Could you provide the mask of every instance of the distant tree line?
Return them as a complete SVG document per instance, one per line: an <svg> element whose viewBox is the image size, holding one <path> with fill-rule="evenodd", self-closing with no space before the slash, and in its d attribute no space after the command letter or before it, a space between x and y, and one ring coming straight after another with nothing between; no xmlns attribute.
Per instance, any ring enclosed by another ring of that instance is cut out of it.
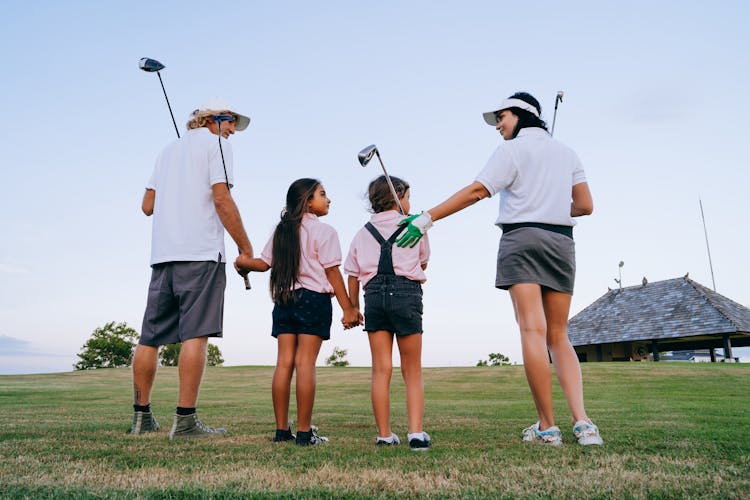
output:
<svg viewBox="0 0 750 500"><path fill-rule="evenodd" d="M133 354L139 334L124 322L116 324L113 320L102 327L96 328L82 347L80 352L77 356L81 359L73 365L76 370L84 370L106 368L131 367ZM178 366L181 343L161 346L159 353L159 360L163 366ZM221 366L224 361L218 346L209 343L207 362L208 366Z"/></svg>

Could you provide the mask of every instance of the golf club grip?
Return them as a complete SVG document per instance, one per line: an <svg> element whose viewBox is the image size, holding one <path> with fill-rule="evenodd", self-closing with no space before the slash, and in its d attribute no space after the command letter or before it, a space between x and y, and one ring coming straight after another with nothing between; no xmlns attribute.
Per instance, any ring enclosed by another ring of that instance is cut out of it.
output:
<svg viewBox="0 0 750 500"><path fill-rule="evenodd" d="M246 290L250 290L251 289L251 285L249 279L249 274L245 274L243 277L245 288ZM238 247L238 251L240 254L242 253Z"/></svg>

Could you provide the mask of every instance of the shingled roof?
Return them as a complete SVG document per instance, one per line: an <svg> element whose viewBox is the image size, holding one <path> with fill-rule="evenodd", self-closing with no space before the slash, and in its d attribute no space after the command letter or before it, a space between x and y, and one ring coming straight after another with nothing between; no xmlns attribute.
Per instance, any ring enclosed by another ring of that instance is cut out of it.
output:
<svg viewBox="0 0 750 500"><path fill-rule="evenodd" d="M633 341L642 341L722 334L750 333L750 309L719 294L690 279L684 277L611 290L572 318L568 325L568 335L574 346Z"/></svg>

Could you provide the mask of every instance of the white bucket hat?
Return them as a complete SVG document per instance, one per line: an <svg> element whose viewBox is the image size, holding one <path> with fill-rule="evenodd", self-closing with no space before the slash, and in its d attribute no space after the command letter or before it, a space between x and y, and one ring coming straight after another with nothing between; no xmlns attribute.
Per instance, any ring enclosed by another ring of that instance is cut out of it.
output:
<svg viewBox="0 0 750 500"><path fill-rule="evenodd" d="M514 98L508 98L503 101L496 110L483 113L484 120L489 125L495 127L498 121L496 116L500 111L514 107L522 109L531 113L537 117L539 117L539 112L536 107L520 99Z"/></svg>
<svg viewBox="0 0 750 500"><path fill-rule="evenodd" d="M236 112L231 104L227 100L215 97L208 100L197 109L192 112L191 118L213 115L223 111L231 112L236 118L235 130L242 131L246 129L251 121L249 117Z"/></svg>

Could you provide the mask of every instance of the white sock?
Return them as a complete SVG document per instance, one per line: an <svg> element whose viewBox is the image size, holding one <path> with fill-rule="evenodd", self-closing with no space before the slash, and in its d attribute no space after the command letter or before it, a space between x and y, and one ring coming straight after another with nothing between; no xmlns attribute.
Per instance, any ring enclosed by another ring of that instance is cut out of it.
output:
<svg viewBox="0 0 750 500"><path fill-rule="evenodd" d="M378 441L383 442L389 443L393 443L396 438L395 434L392 433L391 436L387 437L382 437L378 436Z"/></svg>
<svg viewBox="0 0 750 500"><path fill-rule="evenodd" d="M429 439L429 435L425 432L419 432L415 433L409 433L406 440L410 441L413 439L418 439L424 441L428 441Z"/></svg>

